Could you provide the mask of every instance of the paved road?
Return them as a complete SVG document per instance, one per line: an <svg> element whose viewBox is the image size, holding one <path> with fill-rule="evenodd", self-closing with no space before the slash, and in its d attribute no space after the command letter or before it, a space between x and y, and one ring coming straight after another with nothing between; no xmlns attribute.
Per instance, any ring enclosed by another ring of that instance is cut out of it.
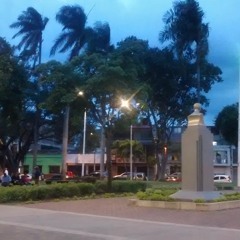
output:
<svg viewBox="0 0 240 240"><path fill-rule="evenodd" d="M143 208L128 206L126 199L97 199L95 200L88 200L57 202L43 203L13 206L9 205L0 205L0 232L4 239L19 240L19 239L30 240L34 239L41 240L51 239L52 240L78 240L144 240L148 239L155 240L163 239L194 240L215 240L213 239L221 240L225 239L236 240L240 240L239 209L231 210L226 211L210 212L177 211L173 210L161 209ZM225 224L226 221L232 223L239 222L236 224ZM211 222L215 219L215 223Z"/></svg>

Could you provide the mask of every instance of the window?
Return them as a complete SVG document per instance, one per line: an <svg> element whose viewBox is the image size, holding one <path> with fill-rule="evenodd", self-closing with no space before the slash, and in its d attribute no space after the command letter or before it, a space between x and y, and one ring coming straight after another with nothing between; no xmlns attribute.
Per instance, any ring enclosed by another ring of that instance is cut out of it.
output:
<svg viewBox="0 0 240 240"><path fill-rule="evenodd" d="M173 129L173 133L177 134L181 134L182 132L182 128L180 127L176 127Z"/></svg>
<svg viewBox="0 0 240 240"><path fill-rule="evenodd" d="M214 163L217 164L228 164L230 162L229 157L230 157L227 150L219 150L215 151L215 156Z"/></svg>

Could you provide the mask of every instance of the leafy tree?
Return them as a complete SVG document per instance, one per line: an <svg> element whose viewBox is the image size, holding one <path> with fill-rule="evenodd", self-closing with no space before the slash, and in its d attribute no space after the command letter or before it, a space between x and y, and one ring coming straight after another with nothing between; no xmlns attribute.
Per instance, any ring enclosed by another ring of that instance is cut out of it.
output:
<svg viewBox="0 0 240 240"><path fill-rule="evenodd" d="M50 54L53 55L59 50L60 53L63 53L69 50L70 50L70 54L69 58L70 60L74 57L78 55L80 51L84 46L87 42L88 37L89 33L90 35L91 29L86 27L87 16L86 15L82 7L78 5L74 5L76 6L63 6L59 11L56 16L56 20L63 26L62 32L56 40L51 50Z"/></svg>
<svg viewBox="0 0 240 240"><path fill-rule="evenodd" d="M83 90L85 94L85 98L88 103L89 113L98 125L103 128L106 139L107 163L109 176L111 175L111 146L113 138L113 133L117 119L121 117L120 107L121 103L120 100L122 96L131 98L132 93L137 92L139 85L137 80L136 69L137 66L131 62L132 51L123 49L121 43L120 43L118 48L114 51L107 54L96 53L92 54L86 54L73 59L72 63L75 67L75 72L78 72L84 79L84 86ZM108 186L111 188L111 180L109 177Z"/></svg>
<svg viewBox="0 0 240 240"><path fill-rule="evenodd" d="M0 38L0 166L9 168L10 173L17 171L20 162L24 162L24 156L28 150L32 142L33 133L32 128L25 104L27 90L29 87L27 80L26 73L22 65L19 64L16 58L13 54L13 51L10 45L2 38Z"/></svg>
<svg viewBox="0 0 240 240"><path fill-rule="evenodd" d="M39 65L41 62L42 47L43 37L43 32L47 24L49 19L40 15L39 12L32 7L29 7L28 9L21 14L16 22L10 25L11 28L16 28L21 29L12 37L15 38L19 36L23 36L19 44L18 45L18 49L23 51L22 52L23 56L26 56L28 60L29 58L33 57L33 68L35 67L37 60Z"/></svg>
<svg viewBox="0 0 240 240"><path fill-rule="evenodd" d="M158 160L159 168L160 172L159 173L160 178L164 178L166 163L167 165L167 156L164 152L165 147L171 148L171 144L170 140L174 126L181 126L186 124L186 118L191 112L196 99L194 92L194 83L196 76L196 72L192 66L191 68L191 63L188 63L188 67L189 71L185 71L183 77L183 71L178 59L176 59L174 54L171 50L167 49L160 50L156 48L150 49L145 60L146 62L146 72L143 81L149 85L148 94L145 98L145 106L143 110L154 130L153 139L157 145L162 158ZM205 79L204 84L204 89L208 92L214 83L219 81L221 70L210 63L205 62L204 67ZM207 105L207 99L202 97Z"/></svg>
<svg viewBox="0 0 240 240"><path fill-rule="evenodd" d="M83 98L78 95L78 90L81 86L81 77L73 72L75 71L69 63L61 63L54 60L41 65L37 68L35 73L39 80L38 84L45 93L44 97L44 101L41 102L40 107L46 111L49 111L49 117L52 121L53 127L55 124L54 134L55 138L60 140L63 132L58 129L62 128L64 112L63 109L65 109L66 105L70 105L73 111L71 114L70 131L70 139L76 134L76 130L79 129L80 116L79 111L83 113L85 107ZM74 118L74 114L79 116ZM75 113L76 108L78 111Z"/></svg>
<svg viewBox="0 0 240 240"><path fill-rule="evenodd" d="M234 103L236 104L229 105L223 108L217 116L215 122L215 126L220 133L229 144L232 144L236 146L238 145L238 103Z"/></svg>
<svg viewBox="0 0 240 240"><path fill-rule="evenodd" d="M117 140L113 142L112 148L116 150L116 154L121 157L125 160L125 164L127 163L126 159L128 158L129 160L130 156L130 145L131 143L129 139L125 139L127 140ZM133 165L136 158L140 159L145 158L145 154L143 146L141 143L135 140L133 140L132 143L132 155Z"/></svg>

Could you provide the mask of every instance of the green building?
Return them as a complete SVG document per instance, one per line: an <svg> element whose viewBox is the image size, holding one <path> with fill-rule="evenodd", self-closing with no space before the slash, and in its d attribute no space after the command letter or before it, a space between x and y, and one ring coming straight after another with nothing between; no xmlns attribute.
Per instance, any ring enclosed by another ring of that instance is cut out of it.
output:
<svg viewBox="0 0 240 240"><path fill-rule="evenodd" d="M40 154L37 156L37 160L36 165L39 166L40 170L43 174L48 174L59 173L61 172L62 156L61 154ZM30 173L32 172L33 166L33 155L31 154L27 154L25 158L23 169L23 171L27 171Z"/></svg>

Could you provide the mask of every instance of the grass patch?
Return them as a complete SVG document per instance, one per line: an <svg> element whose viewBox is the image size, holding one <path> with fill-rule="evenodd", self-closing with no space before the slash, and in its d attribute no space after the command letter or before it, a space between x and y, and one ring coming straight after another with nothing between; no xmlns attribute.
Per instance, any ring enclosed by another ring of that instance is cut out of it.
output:
<svg viewBox="0 0 240 240"><path fill-rule="evenodd" d="M139 200L143 200L160 201L174 201L174 199L169 196L173 194L176 192L176 189L169 189L165 188L163 189L148 189L144 192L141 191L137 193L137 197Z"/></svg>

